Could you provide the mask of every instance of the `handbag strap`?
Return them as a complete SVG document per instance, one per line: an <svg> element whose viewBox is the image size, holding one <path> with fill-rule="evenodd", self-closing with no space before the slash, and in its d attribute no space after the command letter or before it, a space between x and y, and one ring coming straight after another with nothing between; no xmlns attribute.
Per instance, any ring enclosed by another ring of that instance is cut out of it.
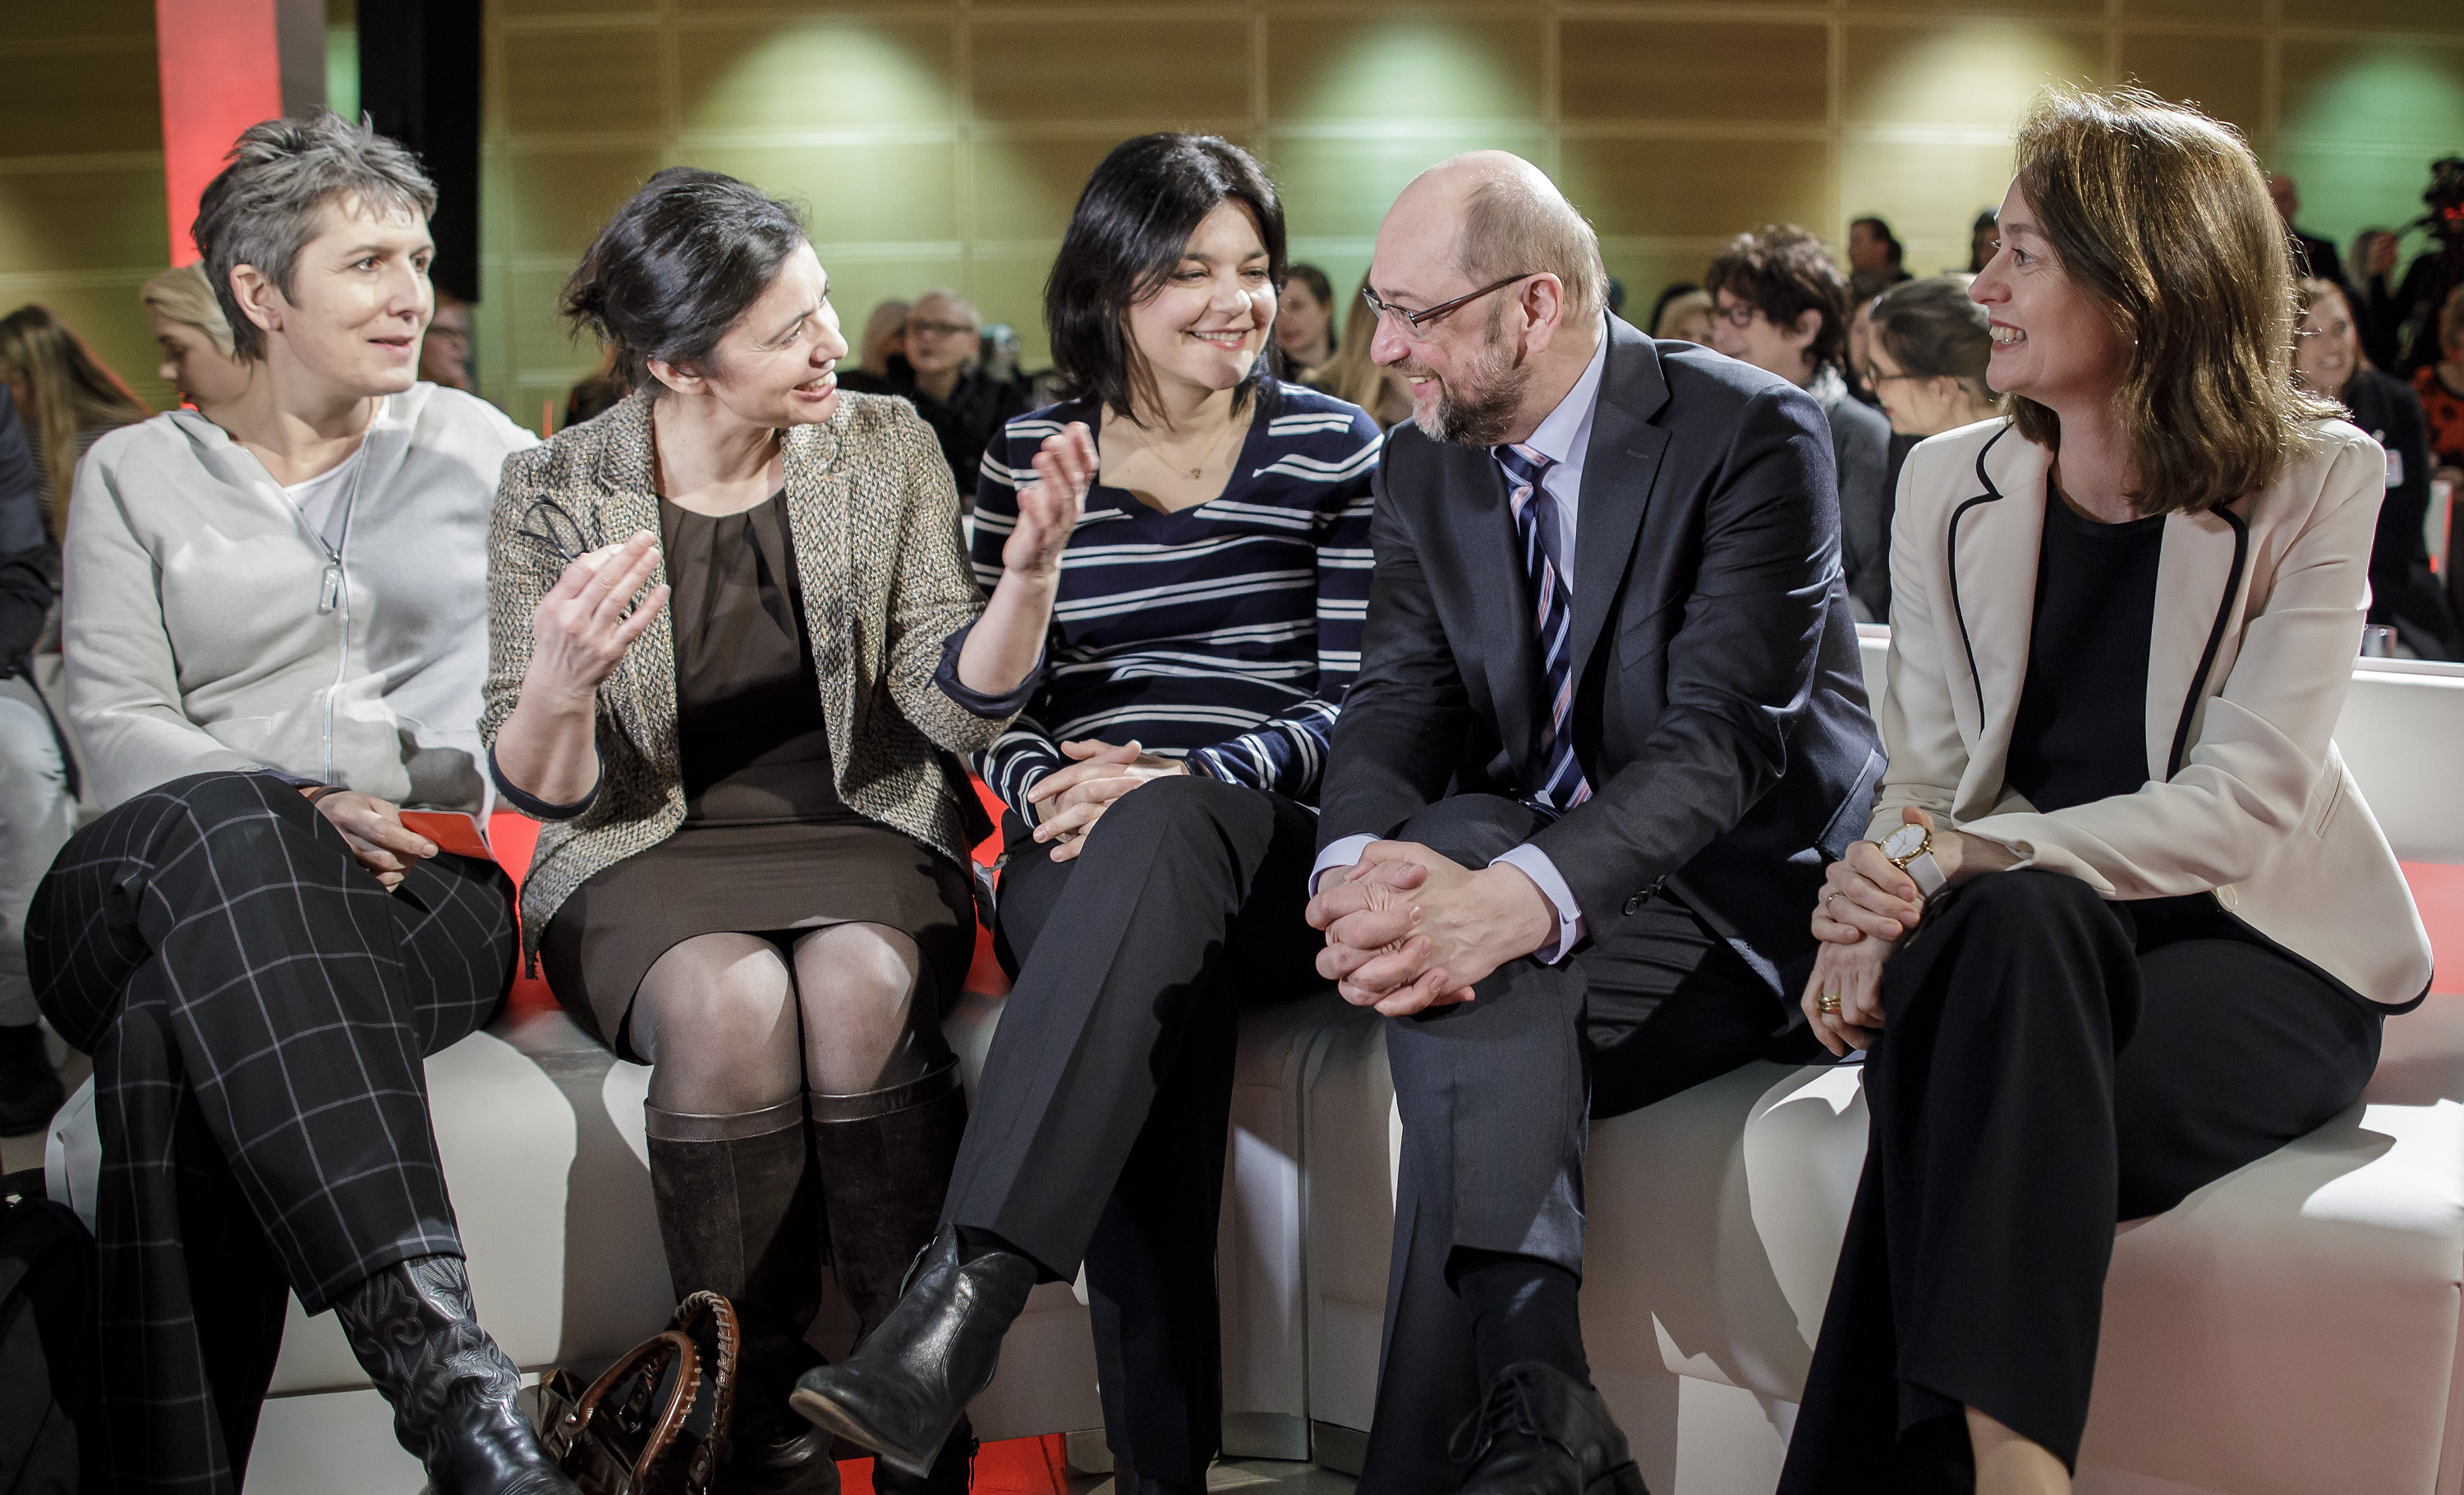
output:
<svg viewBox="0 0 2464 1495"><path fill-rule="evenodd" d="M650 1337L625 1353L590 1385L576 1407L561 1418L556 1438L567 1449L577 1444L598 1411L604 1398L628 1371L664 1352L678 1360L677 1380L654 1426L648 1433L631 1475L632 1488L645 1488L650 1469L674 1440L696 1395L700 1378L699 1354L690 1335L672 1329Z"/></svg>
<svg viewBox="0 0 2464 1495"><path fill-rule="evenodd" d="M710 1438L723 1446L731 1443L733 1400L736 1390L740 1333L737 1314L730 1299L715 1291L701 1290L688 1295L679 1306L671 1330L691 1336L697 1322L706 1317L710 1320L714 1352L704 1370L714 1399Z"/></svg>

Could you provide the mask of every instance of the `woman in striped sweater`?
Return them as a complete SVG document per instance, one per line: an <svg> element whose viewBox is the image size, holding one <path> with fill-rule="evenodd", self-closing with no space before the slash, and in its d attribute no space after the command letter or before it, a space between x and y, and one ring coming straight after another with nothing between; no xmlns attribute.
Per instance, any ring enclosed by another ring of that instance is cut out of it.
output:
<svg viewBox="0 0 2464 1495"><path fill-rule="evenodd" d="M1008 806L998 946L1017 983L988 1059L942 1223L898 1308L850 1361L807 1374L797 1396L805 1414L903 1466L926 1465L966 1401L989 1379L1001 1339L1033 1284L1088 1274L1108 1430L1122 1492L1200 1490L1221 1429L1220 1352L1213 1263L1239 1007L1311 992L1318 938L1301 919L1314 842L1314 802L1340 697L1355 671L1371 574L1368 509L1380 431L1362 409L1267 374L1277 290L1286 273L1284 219L1275 190L1251 157L1221 139L1165 134L1124 143L1089 179L1046 289L1053 352L1074 398L1010 422L985 455L973 554L980 582L997 583L1020 485L1045 434L1080 420L1098 429L1102 471L1066 553L1045 659L1015 725L982 758L983 774Z"/></svg>

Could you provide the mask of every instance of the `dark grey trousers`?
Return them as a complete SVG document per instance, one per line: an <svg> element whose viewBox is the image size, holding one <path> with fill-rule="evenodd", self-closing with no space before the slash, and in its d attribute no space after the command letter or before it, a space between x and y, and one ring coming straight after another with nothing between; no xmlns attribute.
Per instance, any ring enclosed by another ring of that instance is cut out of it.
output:
<svg viewBox="0 0 2464 1495"><path fill-rule="evenodd" d="M115 1466L89 1481L89 1490L236 1492L292 1291L317 1312L379 1270L414 1256L462 1253L429 1124L422 1059L483 1025L499 1007L514 974L515 929L510 882L495 866L446 854L416 866L390 894L354 860L341 835L291 786L267 775L218 773L173 780L118 806L71 839L36 893L28 928L28 959L44 1013L71 1043L94 1055L103 1158L97 1211L101 1412Z"/></svg>
<svg viewBox="0 0 2464 1495"><path fill-rule="evenodd" d="M1480 1400L1469 1316L1446 1281L1447 1259L1459 1247L1537 1256L1580 1275L1583 1260L1583 1161L1590 1119L1635 1110L1758 1058L1787 1023L1789 1011L1772 986L1677 898L1663 892L1644 900L1558 965L1517 959L1477 986L1478 1000L1391 1022L1386 1040L1404 1133L1379 1386L1360 1495L1426 1495L1459 1488L1466 1469L1444 1455L1448 1436ZM1461 795L1421 812L1397 833L1475 868L1529 838L1541 823L1528 806L1497 797Z"/></svg>

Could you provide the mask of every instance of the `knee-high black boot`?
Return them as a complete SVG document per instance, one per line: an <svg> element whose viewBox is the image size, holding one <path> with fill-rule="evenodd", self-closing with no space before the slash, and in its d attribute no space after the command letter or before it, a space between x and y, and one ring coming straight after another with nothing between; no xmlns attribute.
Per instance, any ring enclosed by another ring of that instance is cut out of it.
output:
<svg viewBox="0 0 2464 1495"><path fill-rule="evenodd" d="M917 1081L859 1095L807 1094L829 1223L831 1259L839 1287L859 1321L858 1344L869 1337L897 1304L907 1272L935 1235L968 1114L957 1062L954 1057ZM877 1461L873 1482L877 1491L960 1495L967 1489L976 1441L962 1416L926 1475L919 1478Z"/></svg>
<svg viewBox="0 0 2464 1495"><path fill-rule="evenodd" d="M786 1400L797 1377L823 1359L803 1338L820 1305L821 1200L799 1099L759 1111L731 1115L686 1114L646 1106L649 1155L662 1238L676 1293L716 1290L737 1306L742 1334L731 1457L716 1486L732 1495L830 1495L841 1487L828 1437L792 1413Z"/></svg>
<svg viewBox="0 0 2464 1495"><path fill-rule="evenodd" d="M534 1430L516 1403L520 1372L475 1320L465 1264L459 1256L432 1255L407 1260L374 1275L334 1306L356 1356L395 1412L395 1435L404 1448L422 1460L435 1495L581 1495L538 1447Z"/></svg>

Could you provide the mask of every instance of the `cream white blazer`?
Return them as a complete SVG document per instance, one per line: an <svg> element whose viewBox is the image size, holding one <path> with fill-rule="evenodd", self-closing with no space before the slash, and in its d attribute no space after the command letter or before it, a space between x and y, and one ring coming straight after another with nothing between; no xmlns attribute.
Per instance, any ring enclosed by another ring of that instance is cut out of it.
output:
<svg viewBox="0 0 2464 1495"><path fill-rule="evenodd" d="M2166 517L2144 715L2148 782L2137 792L2043 814L2004 782L2006 758L2028 661L2051 454L1998 419L1945 433L1914 448L1901 473L1892 540L1893 619L1881 732L1889 758L1868 833L1878 839L1901 824L1903 806L1924 807L1948 827L2009 846L2020 863L2079 877L2116 901L2211 892L2223 909L2273 942L2376 1002L2407 1005L2426 993L2433 966L2430 942L2393 853L2331 739L2348 689L2367 605L2367 568L2386 475L2381 448L2350 424L2329 423L2267 489L2220 511Z"/></svg>

